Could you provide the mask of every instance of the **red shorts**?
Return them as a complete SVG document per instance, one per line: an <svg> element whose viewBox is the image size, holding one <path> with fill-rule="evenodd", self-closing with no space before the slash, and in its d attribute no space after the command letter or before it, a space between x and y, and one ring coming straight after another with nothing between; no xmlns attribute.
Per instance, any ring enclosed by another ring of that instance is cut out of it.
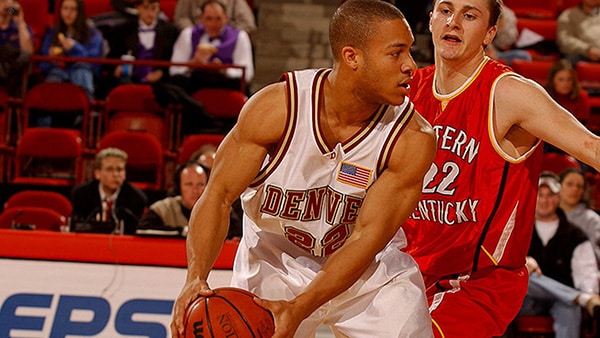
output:
<svg viewBox="0 0 600 338"><path fill-rule="evenodd" d="M433 330L435 337L451 338L474 337L489 338L495 336L501 336L519 311L527 291L528 283L528 275L527 270L523 265L523 268L512 270L501 268L490 268L474 273L465 280L460 281L459 286L455 281L445 280L439 281L438 285L454 286L442 292L435 284L428 285L427 293L433 325ZM431 279L425 277L426 282Z"/></svg>

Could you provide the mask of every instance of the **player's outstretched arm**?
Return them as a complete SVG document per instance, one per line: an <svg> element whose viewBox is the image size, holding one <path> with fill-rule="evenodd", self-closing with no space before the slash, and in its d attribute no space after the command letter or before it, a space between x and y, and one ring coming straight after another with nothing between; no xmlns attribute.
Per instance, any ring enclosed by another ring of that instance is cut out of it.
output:
<svg viewBox="0 0 600 338"><path fill-rule="evenodd" d="M276 331L274 338L292 337L300 323L320 306L352 286L361 276L376 256L393 237L401 225L413 211L421 194L423 179L433 160L436 148L435 137L430 125L419 115L415 115L395 146L389 166L369 189L359 213L354 230L344 245L330 257L316 277L301 294L289 302L258 300L259 304L269 309L274 314Z"/></svg>
<svg viewBox="0 0 600 338"><path fill-rule="evenodd" d="M496 131L505 139L509 139L514 147L519 147L523 140L523 131L555 146L563 150L600 171L600 138L589 131L570 113L553 100L548 94L545 89L534 82L526 79L513 77L506 77L499 81L496 93L494 97L496 114L495 125Z"/></svg>
<svg viewBox="0 0 600 338"><path fill-rule="evenodd" d="M237 123L218 148L208 184L203 194L194 207L190 218L187 242L188 272L184 286L174 305L171 327L173 337L179 337L183 333L185 309L194 299L201 295L208 295L212 293L206 281L226 237L229 225L230 206L258 174L266 155L281 137L286 120L286 96L283 83L279 83L267 87L254 95L244 106Z"/></svg>

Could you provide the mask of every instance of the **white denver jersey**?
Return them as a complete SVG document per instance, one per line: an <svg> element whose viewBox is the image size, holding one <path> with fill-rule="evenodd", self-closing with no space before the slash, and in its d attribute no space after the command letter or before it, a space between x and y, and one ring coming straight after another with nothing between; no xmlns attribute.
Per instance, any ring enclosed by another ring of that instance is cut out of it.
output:
<svg viewBox="0 0 600 338"><path fill-rule="evenodd" d="M367 190L386 166L391 148L413 113L413 106L408 99L399 107L381 106L372 114L370 123L345 142L336 144L334 148L330 148L325 141L318 121L324 83L330 70L321 69L300 71L286 74L289 97L288 118L285 133L274 153L266 162L257 178L241 196L245 214L244 235L253 234L261 238L268 234L268 244L298 255L308 254L319 257L326 257L340 247L350 234Z"/></svg>
<svg viewBox="0 0 600 338"><path fill-rule="evenodd" d="M311 282L330 254L342 246L352 230L367 191L388 164L391 149L413 114L413 106L407 98L400 107L380 106L372 114L369 124L343 143L338 143L332 148L326 144L319 123L320 106L323 101L323 87L330 70L321 69L292 72L285 75L288 91L288 114L285 132L276 149L266 160L256 179L241 196L244 210L243 235L235 260L232 285L249 290L261 298L289 300L304 290L305 286ZM371 265L353 286L325 304L301 324L294 337L311 337L319 323L328 323L345 336L360 337L431 336L431 326L422 279L414 259L398 249L406 245L404 234L400 229L395 237L375 258ZM396 309L400 302L406 311ZM339 322L341 316L349 320Z"/></svg>

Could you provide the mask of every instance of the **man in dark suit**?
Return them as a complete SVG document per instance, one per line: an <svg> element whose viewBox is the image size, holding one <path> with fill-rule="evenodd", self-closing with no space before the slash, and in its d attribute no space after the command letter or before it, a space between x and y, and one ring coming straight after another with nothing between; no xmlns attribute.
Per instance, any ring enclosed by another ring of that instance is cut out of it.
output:
<svg viewBox="0 0 600 338"><path fill-rule="evenodd" d="M108 58L139 60L157 60L170 61L174 43L178 37L179 31L176 26L159 18L160 8L160 0L135 0L134 2L138 15L112 28L107 37L110 48ZM152 84L165 79L168 75L168 67L119 65L106 67L105 90L105 95L114 87L122 83L147 83Z"/></svg>
<svg viewBox="0 0 600 338"><path fill-rule="evenodd" d="M101 229L122 229L124 234L134 234L138 221L145 209L147 202L147 197L144 192L135 187L126 181L126 168L127 155L124 151L114 148L107 148L100 151L96 156L94 174L95 180L75 186L71 193L71 199L73 206L71 225L72 231L109 232ZM93 224L100 224L100 228L85 228Z"/></svg>

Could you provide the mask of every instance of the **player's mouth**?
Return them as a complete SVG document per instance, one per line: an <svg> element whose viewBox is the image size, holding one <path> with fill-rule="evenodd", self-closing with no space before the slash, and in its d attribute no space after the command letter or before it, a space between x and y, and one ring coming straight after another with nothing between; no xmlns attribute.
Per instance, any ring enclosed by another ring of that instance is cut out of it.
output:
<svg viewBox="0 0 600 338"><path fill-rule="evenodd" d="M443 40L454 43L459 43L463 41L458 37L454 35L450 34L447 34L442 37Z"/></svg>

